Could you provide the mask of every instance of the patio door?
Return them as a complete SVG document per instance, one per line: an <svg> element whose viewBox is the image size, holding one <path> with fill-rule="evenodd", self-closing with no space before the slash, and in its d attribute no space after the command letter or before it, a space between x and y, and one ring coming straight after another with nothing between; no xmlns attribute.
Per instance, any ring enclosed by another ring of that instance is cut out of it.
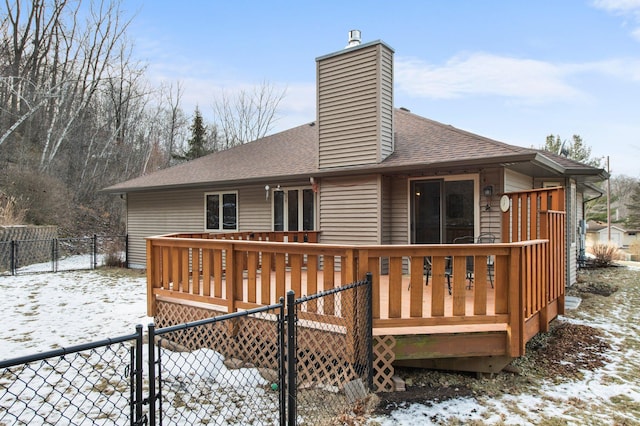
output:
<svg viewBox="0 0 640 426"><path fill-rule="evenodd" d="M411 183L411 221L412 243L421 244L435 244L452 243L455 238L475 235L474 180L418 180Z"/></svg>
<svg viewBox="0 0 640 426"><path fill-rule="evenodd" d="M315 220L314 216L315 208L315 197L312 189L285 189L281 190L275 190L273 194L273 231L297 231L314 230L315 226Z"/></svg>

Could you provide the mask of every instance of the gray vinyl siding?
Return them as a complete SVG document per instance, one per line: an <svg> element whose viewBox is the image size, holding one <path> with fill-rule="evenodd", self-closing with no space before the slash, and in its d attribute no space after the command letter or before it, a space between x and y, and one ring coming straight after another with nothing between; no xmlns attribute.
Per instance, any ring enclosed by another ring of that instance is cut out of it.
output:
<svg viewBox="0 0 640 426"><path fill-rule="evenodd" d="M392 51L380 42L358 48L352 48L317 60L317 103L319 146L319 168L325 168L371 164L379 163L393 151L393 89Z"/></svg>
<svg viewBox="0 0 640 426"><path fill-rule="evenodd" d="M568 254L567 265L568 269L567 278L567 285L571 285L577 282L577 271L578 241L579 237L578 230L578 221L581 216L582 205L581 200L581 196L577 192L574 180L567 185L566 196L568 197L567 208L567 246Z"/></svg>
<svg viewBox="0 0 640 426"><path fill-rule="evenodd" d="M376 176L331 179L327 178L322 180L319 196L319 229L321 233L321 242L329 244L381 244L381 235L379 219L380 215L379 191L380 186L380 179Z"/></svg>
<svg viewBox="0 0 640 426"><path fill-rule="evenodd" d="M381 178L381 213L382 211L381 227L382 233L381 244L392 244L393 229L392 210L392 204L391 200L393 194L391 190L392 179L386 176Z"/></svg>
<svg viewBox="0 0 640 426"><path fill-rule="evenodd" d="M271 196L267 200L264 185L256 185L251 187L241 188L238 191L238 223L239 231L272 231L272 200Z"/></svg>
<svg viewBox="0 0 640 426"><path fill-rule="evenodd" d="M394 105L393 86L393 52L388 49L381 49L380 58L381 63L380 76L381 103L380 108L381 113L380 120L380 153L381 157L379 161L383 160L393 153L394 147L394 136L393 109Z"/></svg>
<svg viewBox="0 0 640 426"><path fill-rule="evenodd" d="M479 207L480 215L480 227L479 234L491 234L496 237L496 242L501 242L501 223L502 217L499 205L500 199L500 194L503 192L501 178L502 169L495 168L493 169L487 169L483 170L480 177L479 194L481 202ZM493 192L490 198L484 197L484 187L489 185L493 186ZM485 208L489 204L489 211Z"/></svg>
<svg viewBox="0 0 640 426"><path fill-rule="evenodd" d="M407 244L410 242L409 233L409 199L408 190L409 188L408 179L404 178L393 178L391 186L391 219L392 223L391 244Z"/></svg>
<svg viewBox="0 0 640 426"><path fill-rule="evenodd" d="M505 169L504 186L504 193L523 191L533 189L533 182L531 176L526 175L515 172Z"/></svg>
<svg viewBox="0 0 640 426"><path fill-rule="evenodd" d="M204 228L204 190L180 190L178 191L162 191L138 193L128 193L127 198L127 226L129 238L129 261L131 265L144 267L146 263L146 237L178 232L202 232Z"/></svg>
<svg viewBox="0 0 640 426"><path fill-rule="evenodd" d="M205 192L226 192L237 191L233 189L226 189L222 190L211 188L209 189L198 189L136 193L128 193L128 208L127 225L129 237L129 260L131 265L135 267L144 267L146 263L146 237L181 232L205 232ZM264 185L256 185L237 189L238 197L238 231L272 231L272 201L270 196L267 201Z"/></svg>

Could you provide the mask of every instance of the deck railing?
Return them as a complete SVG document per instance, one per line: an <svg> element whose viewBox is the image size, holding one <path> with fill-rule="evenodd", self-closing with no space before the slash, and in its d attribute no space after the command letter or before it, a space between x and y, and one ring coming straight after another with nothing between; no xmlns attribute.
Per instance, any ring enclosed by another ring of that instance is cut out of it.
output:
<svg viewBox="0 0 640 426"><path fill-rule="evenodd" d="M179 234L147 238L148 315L155 316L157 299L209 307L229 313L273 303L291 289L298 295L307 295L345 285L363 278L368 271L373 274L373 324L375 329L469 325L503 325L508 334L508 351L511 356L524 355L524 344L539 331L547 328L549 322L563 308L564 286L564 255L556 240L564 241L564 212L547 212L542 229L545 239L508 243L489 244L356 246L293 242L276 242L281 240L317 241L317 233L296 233L285 236L277 233L249 233L226 235L225 239L211 238L209 234ZM321 306L310 305L306 315L317 321L340 324L344 322L337 304L329 300ZM474 268L467 273L470 258ZM429 269L424 267L429 259Z"/></svg>

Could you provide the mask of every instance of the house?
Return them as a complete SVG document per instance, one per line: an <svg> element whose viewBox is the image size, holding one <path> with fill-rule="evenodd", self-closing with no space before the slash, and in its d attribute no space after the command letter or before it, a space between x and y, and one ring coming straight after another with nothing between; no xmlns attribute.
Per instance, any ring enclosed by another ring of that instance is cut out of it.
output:
<svg viewBox="0 0 640 426"><path fill-rule="evenodd" d="M605 244L609 242L619 248L629 248L630 246L639 242L637 229L626 229L618 224L612 224L610 227L605 223L594 221L587 222L586 237L586 244L587 248L592 246L597 243L603 243Z"/></svg>
<svg viewBox="0 0 640 426"><path fill-rule="evenodd" d="M578 223L583 217L583 201L589 199L597 190L592 184L606 178L606 172L548 152L506 144L413 114L407 108L394 108L393 49L382 41L359 43L359 32L352 32L348 48L317 58L317 116L315 121L239 146L106 188L105 192L126 195L127 224L131 265L146 266L146 237L177 232L212 232L312 230L319 231L320 242L330 244L448 244L459 238L491 234L499 241L509 242L509 236L502 235L500 201L502 193L559 186L565 188L567 215L566 233L567 285L575 281L579 240Z"/></svg>
<svg viewBox="0 0 640 426"><path fill-rule="evenodd" d="M376 389L393 389L394 366L405 366L495 373L524 353L526 343L564 311L564 287L576 279L577 257L584 247L579 224L583 222L584 202L597 194L593 184L607 177L606 172L552 153L506 144L419 116L393 105L393 49L381 40L362 44L355 37L344 50L317 58L317 117L313 122L107 188L107 192L126 195L130 262L147 268L148 312L160 327L273 304L291 290L298 295L329 291L371 274L371 329ZM343 326L345 341L353 341L355 326L364 322L329 303L326 310L310 313L308 327L318 331L326 323ZM363 351L327 344L317 349L331 366L355 361L346 355ZM249 333L207 342L210 347L246 339L252 347L264 347L260 331L234 327L231 333ZM496 244L455 244L463 237L469 242L479 242L481 236Z"/></svg>

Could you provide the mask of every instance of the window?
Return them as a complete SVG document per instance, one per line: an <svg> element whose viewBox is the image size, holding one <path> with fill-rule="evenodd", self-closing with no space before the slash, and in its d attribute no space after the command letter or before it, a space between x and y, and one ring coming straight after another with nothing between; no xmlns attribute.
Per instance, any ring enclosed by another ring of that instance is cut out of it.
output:
<svg viewBox="0 0 640 426"><path fill-rule="evenodd" d="M273 227L274 231L289 231L314 230L315 226L314 211L315 213L315 197L312 189L284 189L274 191L273 200Z"/></svg>
<svg viewBox="0 0 640 426"><path fill-rule="evenodd" d="M227 230L237 230L237 193L231 192L229 193L209 193L205 194L206 224L206 230L216 231Z"/></svg>

